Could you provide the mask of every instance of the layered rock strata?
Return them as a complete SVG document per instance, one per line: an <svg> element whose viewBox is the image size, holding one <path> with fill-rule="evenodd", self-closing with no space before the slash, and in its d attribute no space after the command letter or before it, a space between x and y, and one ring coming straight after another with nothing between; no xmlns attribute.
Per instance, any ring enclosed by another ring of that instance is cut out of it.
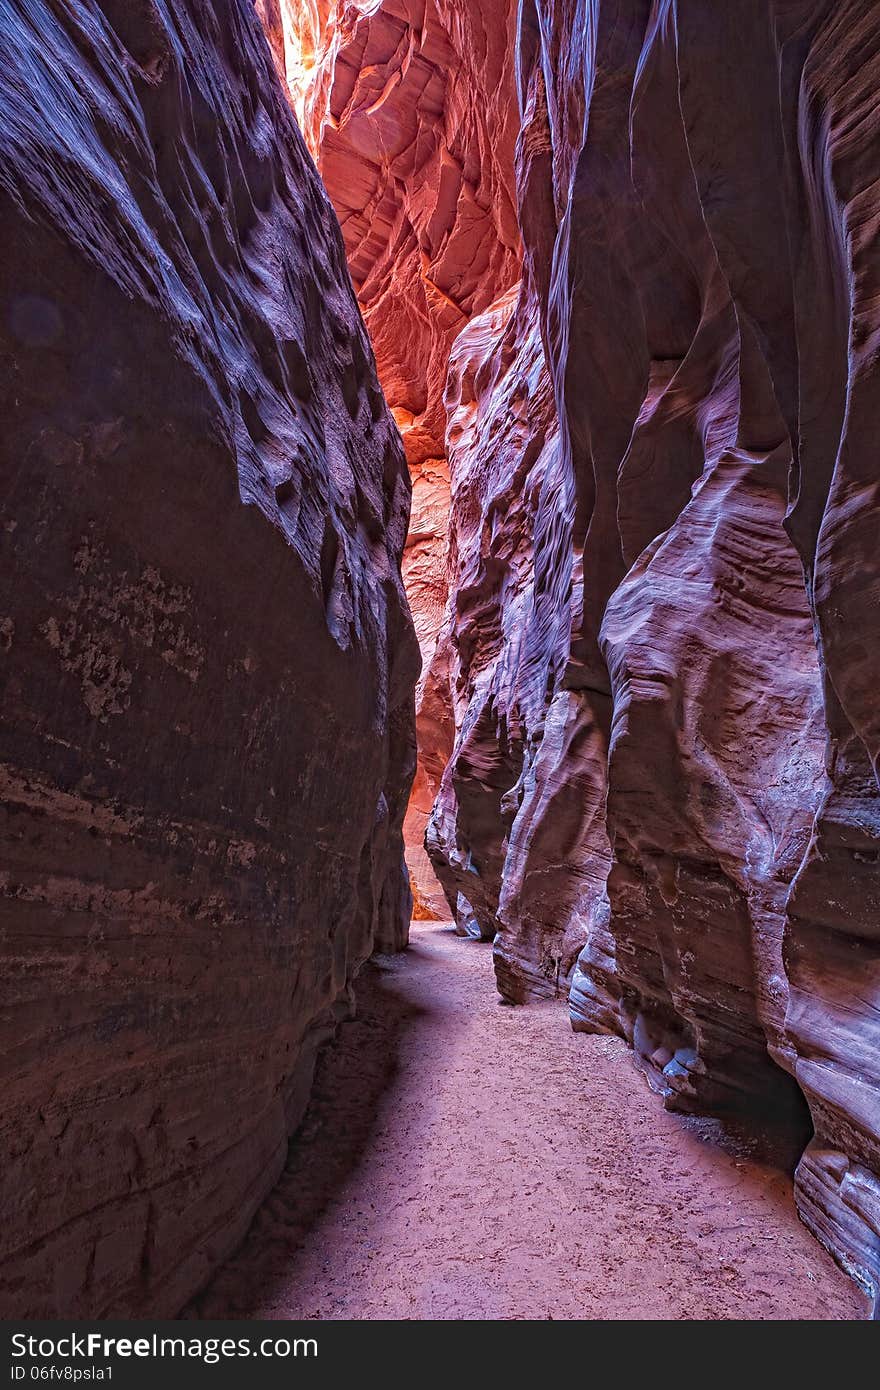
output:
<svg viewBox="0 0 880 1390"><path fill-rule="evenodd" d="M398 433L386 409L347 272L340 230L273 71L270 54L249 0L85 0L73 8L36 0L9 0L0 17L2 465L2 866L3 1076L0 1301L6 1316L172 1315L240 1237L283 1164L288 1136L304 1108L316 1049L349 1005L352 977L376 943L387 949L404 942L410 913L400 834L414 764L413 693L419 656L399 574L411 491Z"/></svg>

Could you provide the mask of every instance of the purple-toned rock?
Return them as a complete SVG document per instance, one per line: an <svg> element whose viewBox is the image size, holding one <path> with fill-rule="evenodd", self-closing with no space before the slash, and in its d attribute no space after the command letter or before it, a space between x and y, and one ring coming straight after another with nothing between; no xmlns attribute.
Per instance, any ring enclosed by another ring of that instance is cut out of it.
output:
<svg viewBox="0 0 880 1390"><path fill-rule="evenodd" d="M239 1239L284 1162L288 1136L305 1107L316 1049L350 1005L351 980L373 947L403 944L410 914L400 834L414 764L413 695L418 655L399 573L411 492L402 448L377 382L372 355L350 285L339 228L278 84L267 44L248 0L83 0L77 6L10 0L0 15L0 352L2 356L2 824L2 1211L0 1302L6 1317L172 1315Z"/></svg>
<svg viewBox="0 0 880 1390"><path fill-rule="evenodd" d="M448 395L451 492L449 643L455 694L455 744L428 827L431 856L452 902L459 893L495 949L499 990L513 1002L569 988L574 1026L622 1032L667 1105L695 1111L759 1110L811 1119L816 1133L798 1169L795 1192L803 1218L868 1290L880 1285L880 1021L874 1002L880 977L880 757L876 431L878 408L878 23L870 0L781 0L708 7L695 0L602 0L587 13L577 0L532 0L520 7L516 69L522 127L515 157L524 272L517 306L472 322L453 347Z"/></svg>

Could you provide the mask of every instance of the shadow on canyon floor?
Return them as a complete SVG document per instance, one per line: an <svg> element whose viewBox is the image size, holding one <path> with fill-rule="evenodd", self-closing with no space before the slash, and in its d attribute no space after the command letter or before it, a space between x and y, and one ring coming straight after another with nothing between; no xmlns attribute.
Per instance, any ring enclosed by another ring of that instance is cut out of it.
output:
<svg viewBox="0 0 880 1390"><path fill-rule="evenodd" d="M320 1057L313 1098L280 1181L260 1210L244 1243L182 1316L193 1318L592 1318L833 1319L866 1317L865 1300L796 1219L789 1178L804 1141L800 1133L668 1114L650 1093L622 1041L571 1033L564 1007L549 1002L522 1009L500 1008L492 987L491 948L457 938L448 927L418 923L408 952L368 964L358 982L358 1012Z"/></svg>
<svg viewBox="0 0 880 1390"><path fill-rule="evenodd" d="M274 1293L289 1284L298 1251L358 1165L368 1147L381 1101L397 1070L402 1037L424 1011L395 986L394 960L378 955L363 967L356 984L357 1007L355 1017L345 1022L319 1056L310 1102L302 1124L290 1142L286 1166L273 1191L261 1206L242 1246L228 1265L222 1267L206 1293L196 1297L181 1315L185 1318L215 1317L214 1300L228 1301L226 1316L258 1316L251 1309L273 1299ZM418 956L418 947L410 945L408 953Z"/></svg>

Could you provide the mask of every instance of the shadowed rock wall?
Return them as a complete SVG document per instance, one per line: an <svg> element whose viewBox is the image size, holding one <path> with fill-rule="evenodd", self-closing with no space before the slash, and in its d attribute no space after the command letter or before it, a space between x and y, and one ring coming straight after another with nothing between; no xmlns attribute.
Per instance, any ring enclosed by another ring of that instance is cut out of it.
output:
<svg viewBox="0 0 880 1390"><path fill-rule="evenodd" d="M349 1006L351 979L374 946L401 946L410 920L400 832L414 766L413 693L418 655L399 573L411 492L401 444L377 383L372 354L351 289L339 228L277 82L266 43L248 0L85 0L77 7L9 0L0 16L0 355L2 359L2 823L2 1212L0 1295L5 1316L172 1315L241 1236L280 1169L307 1096L316 1048Z"/></svg>

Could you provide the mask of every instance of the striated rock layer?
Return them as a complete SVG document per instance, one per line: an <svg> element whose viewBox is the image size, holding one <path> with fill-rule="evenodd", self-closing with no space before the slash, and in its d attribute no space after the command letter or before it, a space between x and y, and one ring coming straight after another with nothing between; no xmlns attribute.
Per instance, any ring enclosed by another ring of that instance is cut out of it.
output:
<svg viewBox="0 0 880 1390"><path fill-rule="evenodd" d="M871 0L744 0L718 7L687 0L521 0L516 44L521 128L515 157L524 271L518 293L471 321L453 347L447 395L451 494L448 660L455 697L455 743L429 823L428 844L440 880L460 911L462 929L494 938L499 989L511 1001L569 990L574 1027L623 1033L665 1104L689 1111L768 1110L796 1116L806 1099L814 1132L796 1175L802 1217L869 1291L880 1287L880 759L876 446L880 24Z"/></svg>
<svg viewBox="0 0 880 1390"><path fill-rule="evenodd" d="M519 280L520 241L515 208L514 147L518 126L514 74L516 7L502 0L476 6L469 0L334 0L317 6L297 0L258 0L258 8L295 110L341 222L350 270L375 352L380 380L403 438L413 483L413 518L404 561L404 580L416 622L423 667L417 694L419 762L404 832L417 915L446 917L449 911L422 846L429 811L452 747L448 651L436 648L448 597L447 526L450 504L444 399L452 349L459 334Z"/></svg>
<svg viewBox="0 0 880 1390"><path fill-rule="evenodd" d="M288 1135L304 1109L316 1048L349 1004L351 978L374 947L403 943L410 913L400 834L414 763L413 696L418 654L399 573L411 491L397 431L386 410L348 276L340 230L285 102L250 0L86 0L74 7L10 0L0 17L2 468L2 901L3 1043L1 1302L5 1316L171 1315L239 1238L283 1163Z"/></svg>

